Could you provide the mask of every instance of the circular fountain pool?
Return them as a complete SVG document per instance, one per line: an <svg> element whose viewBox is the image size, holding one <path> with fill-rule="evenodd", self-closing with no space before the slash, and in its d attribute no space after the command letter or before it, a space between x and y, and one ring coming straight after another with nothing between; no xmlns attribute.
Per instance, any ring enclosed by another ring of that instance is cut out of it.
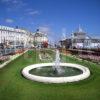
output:
<svg viewBox="0 0 100 100"><path fill-rule="evenodd" d="M73 82L82 80L88 78L90 76L90 72L88 68L81 65L69 63L59 63L60 67L63 67L61 68L65 71L63 72L59 74L58 74L52 70L52 67L50 66L55 66L55 63L42 63L40 64L36 64L25 67L22 71L23 76L27 78L28 79L35 81L47 83L62 83Z"/></svg>

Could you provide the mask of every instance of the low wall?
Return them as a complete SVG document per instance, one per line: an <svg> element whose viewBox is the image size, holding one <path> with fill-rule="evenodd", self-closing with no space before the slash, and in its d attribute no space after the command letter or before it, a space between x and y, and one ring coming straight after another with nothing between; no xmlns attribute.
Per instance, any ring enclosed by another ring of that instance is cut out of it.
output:
<svg viewBox="0 0 100 100"><path fill-rule="evenodd" d="M0 65L0 69L6 66L6 65L14 60L20 56L27 52L27 49L26 51L22 52L24 53L18 54L11 56L9 60L5 62Z"/></svg>
<svg viewBox="0 0 100 100"><path fill-rule="evenodd" d="M68 63L60 63L60 66L63 66L68 67L66 66L71 67L72 67L80 69L83 73L79 75L64 77L47 77L34 75L29 73L29 71L35 68L47 66L53 66L56 64L52 63L40 63L42 64L37 64L28 66L23 69L22 72L22 73L24 76L25 77L30 80L41 82L48 83L62 83L73 82L82 80L88 78L90 76L90 72L88 68L81 65Z"/></svg>

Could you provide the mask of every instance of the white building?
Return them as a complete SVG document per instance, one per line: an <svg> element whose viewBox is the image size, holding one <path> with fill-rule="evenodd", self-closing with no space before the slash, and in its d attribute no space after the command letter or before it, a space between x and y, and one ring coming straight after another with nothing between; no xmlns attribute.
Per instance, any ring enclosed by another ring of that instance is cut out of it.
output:
<svg viewBox="0 0 100 100"><path fill-rule="evenodd" d="M96 38L88 36L87 35L82 29L82 28L79 27L78 29L79 30L73 33L72 34L71 40L72 42L72 49L73 47L76 48L100 48L100 38Z"/></svg>
<svg viewBox="0 0 100 100"><path fill-rule="evenodd" d="M34 41L38 47L39 46L40 46L44 43L48 43L48 39L46 34L41 32L40 32L38 29L34 35Z"/></svg>
<svg viewBox="0 0 100 100"><path fill-rule="evenodd" d="M32 33L26 30L17 28L8 27L4 26L0 26L0 45L1 43L4 44L11 46L19 46L24 45L22 46L26 47L32 44L33 42L33 38L34 40Z"/></svg>

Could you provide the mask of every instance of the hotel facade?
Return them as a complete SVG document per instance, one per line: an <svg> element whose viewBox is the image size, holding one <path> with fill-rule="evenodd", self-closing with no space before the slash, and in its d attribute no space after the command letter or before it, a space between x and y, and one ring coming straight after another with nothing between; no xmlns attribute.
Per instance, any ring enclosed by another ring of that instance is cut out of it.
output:
<svg viewBox="0 0 100 100"><path fill-rule="evenodd" d="M34 35L34 42L36 47L38 47L43 48L48 46L48 38L46 34L42 32L38 31L40 30L38 28L36 32Z"/></svg>
<svg viewBox="0 0 100 100"><path fill-rule="evenodd" d="M33 45L33 42L34 40L32 32L30 32L24 29L16 28L9 27L5 26L0 26L0 51L3 51L1 50L5 51L3 49L9 49L14 48L12 49L16 48L14 49L21 48L27 48Z"/></svg>

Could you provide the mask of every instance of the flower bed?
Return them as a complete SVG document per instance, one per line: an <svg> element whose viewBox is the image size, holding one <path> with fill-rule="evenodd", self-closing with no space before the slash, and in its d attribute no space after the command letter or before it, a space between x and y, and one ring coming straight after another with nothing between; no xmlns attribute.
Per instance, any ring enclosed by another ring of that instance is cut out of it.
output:
<svg viewBox="0 0 100 100"><path fill-rule="evenodd" d="M10 56L1 56L0 58L0 62L1 64L6 61L10 59Z"/></svg>
<svg viewBox="0 0 100 100"><path fill-rule="evenodd" d="M98 62L96 63L100 62L100 56L88 55L82 55L82 54L78 56L82 59L83 59L95 62Z"/></svg>
<svg viewBox="0 0 100 100"><path fill-rule="evenodd" d="M8 55L9 59L6 57L5 56L5 61L0 64L0 68L2 68L12 61L14 60L26 52L27 52L27 50L22 53L11 56L9 56ZM4 60L4 58L1 59Z"/></svg>

